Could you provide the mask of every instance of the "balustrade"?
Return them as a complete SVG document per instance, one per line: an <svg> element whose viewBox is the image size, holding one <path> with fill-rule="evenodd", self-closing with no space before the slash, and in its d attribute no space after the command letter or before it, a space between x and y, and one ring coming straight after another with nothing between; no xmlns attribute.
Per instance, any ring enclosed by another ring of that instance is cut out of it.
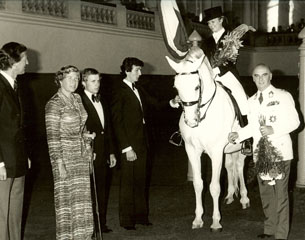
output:
<svg viewBox="0 0 305 240"><path fill-rule="evenodd" d="M135 28L149 30L154 31L155 29L155 17L153 12L141 12L129 10L127 10L126 17L127 27L131 28Z"/></svg>
<svg viewBox="0 0 305 240"><path fill-rule="evenodd" d="M43 15L48 16L52 16L56 17L67 18L68 16L68 12L67 1L61 0L22 0L22 11L28 13Z"/></svg>
<svg viewBox="0 0 305 240"><path fill-rule="evenodd" d="M298 45L302 42L301 41L298 37L298 33L267 33L265 37L266 37L266 42L267 46L281 46L294 45Z"/></svg>
<svg viewBox="0 0 305 240"><path fill-rule="evenodd" d="M117 25L117 13L115 5L113 6L103 5L99 4L95 4L86 2L82 2L81 7L81 18L82 20L94 22L108 24Z"/></svg>
<svg viewBox="0 0 305 240"><path fill-rule="evenodd" d="M5 9L5 0L0 0L0 9Z"/></svg>

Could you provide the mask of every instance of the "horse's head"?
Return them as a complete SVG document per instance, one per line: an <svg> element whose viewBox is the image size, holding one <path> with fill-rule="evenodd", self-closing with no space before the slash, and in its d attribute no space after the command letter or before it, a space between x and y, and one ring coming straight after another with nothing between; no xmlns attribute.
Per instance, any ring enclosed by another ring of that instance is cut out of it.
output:
<svg viewBox="0 0 305 240"><path fill-rule="evenodd" d="M204 78L210 80L212 72L209 64L203 52L200 48L194 48L189 51L187 56L181 61L177 63L170 59L171 58L166 57L170 65L175 71L176 73L174 85L178 92L184 112L184 120L187 125L192 128L198 126L201 117L200 114L200 108L202 104L203 96L203 88L205 84Z"/></svg>

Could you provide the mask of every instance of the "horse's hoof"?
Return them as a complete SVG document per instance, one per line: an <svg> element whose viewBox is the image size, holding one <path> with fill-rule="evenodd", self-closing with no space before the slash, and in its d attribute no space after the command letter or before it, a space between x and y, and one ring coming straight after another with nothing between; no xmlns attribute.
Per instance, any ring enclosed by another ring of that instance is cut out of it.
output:
<svg viewBox="0 0 305 240"><path fill-rule="evenodd" d="M210 232L222 232L222 228L210 228Z"/></svg>
<svg viewBox="0 0 305 240"><path fill-rule="evenodd" d="M230 204L235 200L231 198L230 198L228 199L226 199L225 202L228 206Z"/></svg>
<svg viewBox="0 0 305 240"><path fill-rule="evenodd" d="M246 209L250 207L250 203L245 203L247 204L242 204L242 209Z"/></svg>
<svg viewBox="0 0 305 240"><path fill-rule="evenodd" d="M192 229L198 229L203 227L204 222L197 224L192 224Z"/></svg>

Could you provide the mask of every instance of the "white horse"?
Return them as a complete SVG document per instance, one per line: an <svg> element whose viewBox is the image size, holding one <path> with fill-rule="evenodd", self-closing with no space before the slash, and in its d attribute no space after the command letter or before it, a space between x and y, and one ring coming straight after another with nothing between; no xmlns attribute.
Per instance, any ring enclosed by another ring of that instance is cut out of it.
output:
<svg viewBox="0 0 305 240"><path fill-rule="evenodd" d="M183 109L179 124L181 134L185 142L185 148L192 168L193 176L193 182L196 198L196 203L195 218L192 224L193 229L203 227L203 222L202 217L203 213L202 198L203 182L201 176L201 156L202 152L206 152L212 160L212 176L210 186L210 192L213 199L213 222L210 227L211 231L221 231L222 227L220 223L221 217L219 209L220 181L220 176L223 159L223 154L225 151L225 165L228 175L228 193L226 197L227 204L230 204L234 199L234 195L238 190L238 179L240 192L242 208L245 209L250 206L250 202L247 196L247 191L244 180L243 171L245 155L240 152L241 146L237 144L236 145L228 144L228 134L239 127L231 100L227 93L219 84L214 81L213 74L210 64L203 52L200 52L201 57L193 58L188 56L183 60L177 63L167 57L170 66L175 70L177 74L175 78L174 86L178 91Z"/></svg>

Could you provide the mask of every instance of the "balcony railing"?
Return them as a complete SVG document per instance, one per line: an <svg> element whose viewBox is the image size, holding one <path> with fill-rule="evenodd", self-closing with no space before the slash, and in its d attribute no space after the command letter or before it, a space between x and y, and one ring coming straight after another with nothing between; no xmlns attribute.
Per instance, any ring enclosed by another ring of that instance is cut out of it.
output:
<svg viewBox="0 0 305 240"><path fill-rule="evenodd" d="M117 25L117 14L116 5L112 6L97 4L90 3L86 2L82 2L81 5L81 19L85 21L89 21L93 22L106 24Z"/></svg>
<svg viewBox="0 0 305 240"><path fill-rule="evenodd" d="M256 33L251 33L247 34L244 43L246 45L256 47L262 47L283 46L297 46L301 44L301 39L298 38L298 33L294 32L292 33L286 32L288 33L272 33L254 32Z"/></svg>
<svg viewBox="0 0 305 240"><path fill-rule="evenodd" d="M68 18L68 14L67 1L63 0L22 0L22 11L28 13L37 14L47 16L51 16L64 18Z"/></svg>
<svg viewBox="0 0 305 240"><path fill-rule="evenodd" d="M96 24L99 24L103 29L103 26L107 27L111 25L116 27L114 31L121 29L129 29L129 31L134 31L131 29L138 29L146 31L148 35L152 36L157 34L159 39L161 37L161 33L159 25L159 21L156 25L155 12L152 11L140 10L133 11L128 9L118 2L118 4L104 3L93 3L89 1L73 0L68 1L66 0L24 0L20 1L0 0L0 13L23 13L30 17L30 15L35 16L44 17L49 24L49 19L62 19L63 22L65 18L69 24L73 24L77 25L80 21L87 24L94 23L95 25L92 27L96 29ZM43 19L39 18L42 25L43 23ZM55 25L59 22L55 20ZM146 33L141 31L141 35Z"/></svg>
<svg viewBox="0 0 305 240"><path fill-rule="evenodd" d="M0 0L0 10L6 9L5 8L5 1L4 0Z"/></svg>
<svg viewBox="0 0 305 240"><path fill-rule="evenodd" d="M132 28L136 28L154 31L155 29L155 17L153 12L146 13L137 11L127 10L126 18L127 26L128 27Z"/></svg>

